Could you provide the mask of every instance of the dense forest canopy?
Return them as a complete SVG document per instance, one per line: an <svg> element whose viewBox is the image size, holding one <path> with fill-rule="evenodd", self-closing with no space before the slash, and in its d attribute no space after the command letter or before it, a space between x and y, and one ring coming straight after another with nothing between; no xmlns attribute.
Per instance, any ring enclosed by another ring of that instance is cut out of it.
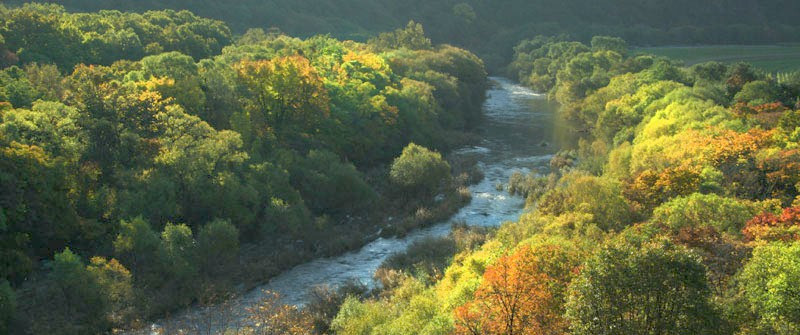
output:
<svg viewBox="0 0 800 335"><path fill-rule="evenodd" d="M0 332L84 334L128 326L197 302L224 299L244 277L259 280L310 257L324 255L351 248L381 226L383 215L411 213L437 195L443 194L442 213L449 213L462 199L450 166L438 151L447 153L479 119L487 82L483 64L473 53L452 46L431 44L421 26L412 22L367 44L340 40L323 35L302 39L254 29L235 41L225 23L181 11L69 13L58 5L28 4L18 8L0 8L0 30L4 63L0 73L0 307L4 308ZM408 228L436 218L417 219L412 214L405 223ZM433 174L416 175L417 168L434 167Z"/></svg>
<svg viewBox="0 0 800 335"><path fill-rule="evenodd" d="M481 177L470 164L447 154L474 138L489 85L484 61L558 104L558 114L574 132L575 144L552 156L548 170L518 173L498 189L526 199L527 209L519 219L491 229L456 225L449 236L416 241L404 253L390 256L374 275L380 285L373 289L354 284L318 290L305 310L282 305L270 294L254 310L246 334L642 334L800 334L800 73L768 74L748 64L703 63L686 67L673 60L630 51L630 45L684 43L770 43L798 41L797 1L482 1L122 1L65 0L56 4L26 3L0 7L0 334L98 334L136 327L189 306L218 303L305 260L342 253L379 236L396 235L447 218L471 198L466 185Z"/></svg>
<svg viewBox="0 0 800 335"><path fill-rule="evenodd" d="M680 1L584 0L416 0L412 1L374 0L299 1L289 0L238 0L226 1L188 0L175 1L157 0L132 1L116 0L60 0L51 2L62 4L72 11L95 11L103 9L134 10L187 9L199 15L225 21L238 34L255 27L275 27L291 35L305 37L327 32L336 37L363 41L379 32L391 30L411 20L423 23L435 43L449 43L472 50L495 69L507 64L511 55L511 48L523 39L538 35L553 35L566 34L577 40L587 42L594 35L609 35L622 37L636 45L705 44L757 44L800 41L799 25L796 16L800 9L798 1L784 0L753 1L749 0Z"/></svg>
<svg viewBox="0 0 800 335"><path fill-rule="evenodd" d="M744 64L727 65L713 62L683 68L668 59L630 53L623 39L597 36L588 44L556 37L539 36L519 43L509 74L560 103L559 113L575 127L578 145L553 157L548 174L513 175L508 191L526 196L530 209L516 222L505 223L480 246L462 248L446 254L448 266L428 268L428 257L407 263L386 262L376 276L384 282L385 292L367 299L347 298L330 324L335 334L642 334L797 334L800 329L800 264L797 257L800 246L800 164L798 126L800 103L800 76L796 73L776 77ZM412 259L423 248L437 249L441 242L433 241L408 251L399 259ZM450 241L464 241L463 234L454 234Z"/></svg>

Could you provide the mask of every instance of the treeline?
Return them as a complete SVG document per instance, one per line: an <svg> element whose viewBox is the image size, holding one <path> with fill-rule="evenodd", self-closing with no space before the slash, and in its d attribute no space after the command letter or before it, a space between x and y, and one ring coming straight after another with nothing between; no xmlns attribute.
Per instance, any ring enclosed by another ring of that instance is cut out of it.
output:
<svg viewBox="0 0 800 335"><path fill-rule="evenodd" d="M301 36L329 33L336 37L363 40L412 20L423 23L436 43L450 43L475 51L495 70L507 64L511 56L511 48L521 40L530 36L566 34L577 40L587 42L594 35L617 35L637 45L708 44L757 44L800 41L795 14L800 10L797 1L785 0L753 1L743 0L695 1L569 0L507 0L503 1L463 0L416 1L367 0L307 1L275 0L271 1L241 0L223 2L203 0L176 1L160 0L131 1L61 0L56 2L72 10L87 11L110 9L141 11L169 8L176 10L188 9L200 15L225 21L236 31L240 33L251 27L276 27L292 35Z"/></svg>
<svg viewBox="0 0 800 335"><path fill-rule="evenodd" d="M515 176L509 188L513 193L526 195L531 209L516 222L503 225L477 250L461 250L438 281L423 272L403 270L380 296L363 300L353 295L345 301L331 325L336 334L796 334L800 329L800 271L799 168L800 76L783 76L778 80L745 64L706 63L686 68L653 56L628 56L625 40L597 36L590 44L539 37L519 44L511 67L520 80L560 102L562 116L574 122L581 138L575 150L566 150L552 158L550 175Z"/></svg>
<svg viewBox="0 0 800 335"><path fill-rule="evenodd" d="M8 64L0 72L0 333L29 334L88 334L131 325L196 302L210 302L225 298L238 283L255 282L312 256L327 255L355 245L383 225L386 214L412 213L441 192L452 206L464 200L449 164L434 150L445 151L460 142L479 119L487 82L482 62L471 53L448 45L433 46L416 23L383 35L369 45L322 36L302 39L252 29L231 45L227 26L186 12L161 11L136 14L113 12L71 14L54 5L28 5L2 11L0 22ZM119 34L130 36L130 49L119 50Z"/></svg>
<svg viewBox="0 0 800 335"><path fill-rule="evenodd" d="M150 11L143 14L114 11L103 11L99 13L67 13L62 6L53 4L33 4L25 5L18 9L8 9L0 6L0 66L7 66L19 62L53 63L66 70L70 70L77 64L92 64L109 65L118 60L138 60L147 55L153 55L176 50L198 60L218 54L232 41L231 31L223 22L199 17L187 11Z"/></svg>

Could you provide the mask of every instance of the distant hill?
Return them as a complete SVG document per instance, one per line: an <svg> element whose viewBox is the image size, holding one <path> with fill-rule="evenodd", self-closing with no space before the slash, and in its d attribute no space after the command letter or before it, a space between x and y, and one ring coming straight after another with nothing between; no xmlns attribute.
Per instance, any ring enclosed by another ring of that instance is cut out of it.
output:
<svg viewBox="0 0 800 335"><path fill-rule="evenodd" d="M306 36L328 33L337 38L363 40L379 32L397 28L412 20L422 23L435 43L451 43L477 52L493 68L507 64L512 54L511 49L519 40L537 35L567 34L573 39L585 41L598 34L621 36L633 45L650 46L658 45L725 44L763 44L800 41L800 23L795 16L800 10L800 2L789 0L712 0L706 1L676 0L672 1L642 0L375 0L240 0L221 1L200 0L50 0L74 11L93 11L105 9L140 11L155 9L187 9L201 16L224 20L236 32L241 33L252 27L275 27L294 36Z"/></svg>
<svg viewBox="0 0 800 335"><path fill-rule="evenodd" d="M236 32L241 33L252 27L276 27L293 36L307 36L328 33L337 38L363 40L379 32L396 28L411 20L422 23L434 42L454 44L475 51L493 68L507 64L511 57L511 49L519 40L537 35L567 34L573 39L587 41L596 34L613 35L624 38L633 45L706 44L763 44L800 41L800 24L795 16L800 10L800 2L789 0L719 0L707 1L677 0L673 1L641 0L409 0L238 0L222 1L200 0L50 0L74 11L95 11L105 9L140 11L156 9L187 9L201 16L223 20Z"/></svg>

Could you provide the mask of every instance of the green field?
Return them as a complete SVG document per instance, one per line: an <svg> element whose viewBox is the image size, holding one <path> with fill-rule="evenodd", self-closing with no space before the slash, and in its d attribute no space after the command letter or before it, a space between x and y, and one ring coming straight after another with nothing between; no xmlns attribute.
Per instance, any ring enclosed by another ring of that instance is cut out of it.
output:
<svg viewBox="0 0 800 335"><path fill-rule="evenodd" d="M743 61L770 72L788 72L800 70L800 45L765 45L761 46L750 45L708 46L636 48L635 53L648 53L683 60L687 65L691 65L711 61L718 61L728 63L733 63Z"/></svg>

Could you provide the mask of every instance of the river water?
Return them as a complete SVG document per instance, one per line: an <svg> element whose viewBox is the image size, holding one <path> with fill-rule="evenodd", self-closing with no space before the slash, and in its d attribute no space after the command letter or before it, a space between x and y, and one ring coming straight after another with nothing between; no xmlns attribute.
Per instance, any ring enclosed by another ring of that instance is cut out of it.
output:
<svg viewBox="0 0 800 335"><path fill-rule="evenodd" d="M273 278L267 283L223 305L217 306L192 308L176 315L156 322L148 329L130 334L144 334L181 333L180 328L188 334L220 334L225 328L234 327L246 316L247 310L263 299L266 291L278 293L283 303L301 306L308 301L310 289L321 284L335 287L354 279L373 286L373 273L388 256L403 251L413 242L424 238L446 236L450 231L452 222L465 222L470 225L483 226L496 226L504 222L517 220L524 208L524 200L519 197L512 197L502 190L498 190L497 185L506 183L513 172L546 169L553 154L557 152L564 128L556 118L554 105L547 101L546 97L503 78L494 77L484 107L484 120L478 131L483 139L476 145L459 149L453 154L476 158L485 178L479 183L471 186L472 200L448 221L414 231L401 238L379 238L358 250L330 258L319 259L300 265Z"/></svg>

